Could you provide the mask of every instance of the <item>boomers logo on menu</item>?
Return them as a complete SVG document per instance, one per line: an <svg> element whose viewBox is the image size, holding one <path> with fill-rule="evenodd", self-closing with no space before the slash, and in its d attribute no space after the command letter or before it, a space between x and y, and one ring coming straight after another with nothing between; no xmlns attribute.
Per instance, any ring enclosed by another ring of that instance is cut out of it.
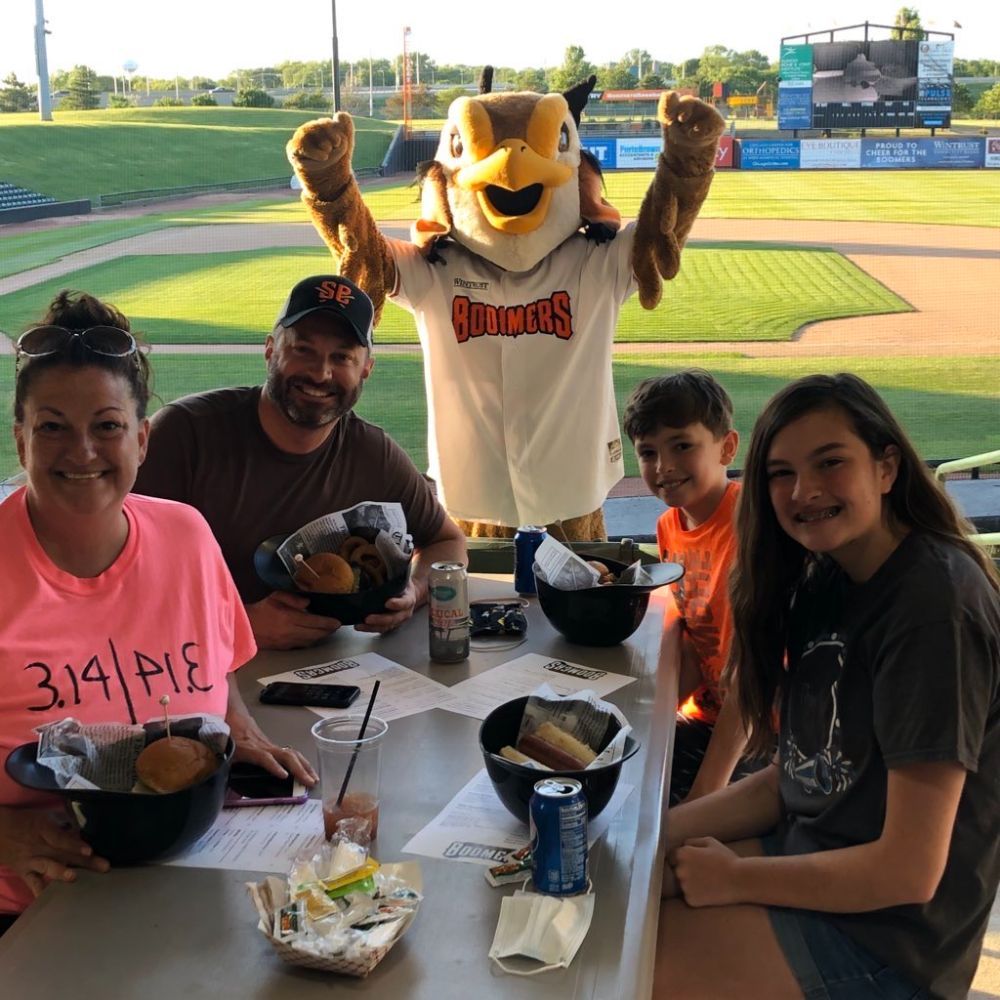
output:
<svg viewBox="0 0 1000 1000"><path fill-rule="evenodd" d="M476 301L467 295L457 293L452 300L452 324L458 343L485 336L498 336L517 337L523 335L549 335L561 340L569 340L574 334L570 294L565 291L557 291L548 296L521 305L494 305Z"/></svg>

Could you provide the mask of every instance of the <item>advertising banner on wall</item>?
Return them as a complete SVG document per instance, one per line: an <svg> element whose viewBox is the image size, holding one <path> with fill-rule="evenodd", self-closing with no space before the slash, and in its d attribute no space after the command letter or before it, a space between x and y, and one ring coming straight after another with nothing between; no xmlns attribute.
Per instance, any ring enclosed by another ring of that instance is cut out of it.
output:
<svg viewBox="0 0 1000 1000"><path fill-rule="evenodd" d="M611 138L605 139L598 139L586 137L581 137L581 146L593 155L603 170L610 170L617 168L616 145L616 140Z"/></svg>
<svg viewBox="0 0 1000 1000"><path fill-rule="evenodd" d="M918 48L917 99L915 121L916 126L935 127L946 127L950 125L951 111L954 40L933 41L926 40L920 42Z"/></svg>
<svg viewBox="0 0 1000 1000"><path fill-rule="evenodd" d="M983 166L983 141L978 138L963 139L941 138L897 139L866 139L861 140L861 167L867 169L948 168L974 168Z"/></svg>
<svg viewBox="0 0 1000 1000"><path fill-rule="evenodd" d="M800 141L800 169L858 169L861 165L861 141L856 139L809 139Z"/></svg>
<svg viewBox="0 0 1000 1000"><path fill-rule="evenodd" d="M800 162L800 140L777 141L767 140L738 140L740 169L749 170L771 170L798 169Z"/></svg>
<svg viewBox="0 0 1000 1000"><path fill-rule="evenodd" d="M662 139L658 137L652 138L616 139L616 165L618 169L651 169L655 168L658 157L662 149Z"/></svg>
<svg viewBox="0 0 1000 1000"><path fill-rule="evenodd" d="M725 135L720 138L717 153L715 168L732 168L734 165L734 147L735 139L730 135Z"/></svg>
<svg viewBox="0 0 1000 1000"><path fill-rule="evenodd" d="M985 141L985 159L984 166L991 168L1000 168L1000 137L987 137Z"/></svg>

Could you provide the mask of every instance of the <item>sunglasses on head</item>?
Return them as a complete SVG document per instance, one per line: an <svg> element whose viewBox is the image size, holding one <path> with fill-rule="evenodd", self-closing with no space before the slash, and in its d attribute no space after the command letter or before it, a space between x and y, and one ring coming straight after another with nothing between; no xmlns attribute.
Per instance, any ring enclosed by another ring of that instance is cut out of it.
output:
<svg viewBox="0 0 1000 1000"><path fill-rule="evenodd" d="M63 352L77 339L86 351L105 357L122 358L135 355L138 367L138 348L134 337L128 332L115 327L97 326L78 331L56 326L40 326L28 330L19 337L16 346L16 368L22 357L33 359L49 356Z"/></svg>

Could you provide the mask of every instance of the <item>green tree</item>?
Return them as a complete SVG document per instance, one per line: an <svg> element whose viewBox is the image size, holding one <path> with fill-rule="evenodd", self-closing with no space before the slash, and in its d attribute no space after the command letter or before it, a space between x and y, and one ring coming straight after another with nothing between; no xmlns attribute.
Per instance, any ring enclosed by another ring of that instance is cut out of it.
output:
<svg viewBox="0 0 1000 1000"><path fill-rule="evenodd" d="M267 92L259 88L249 87L239 91L233 101L233 107L271 108L275 106L275 101Z"/></svg>
<svg viewBox="0 0 1000 1000"><path fill-rule="evenodd" d="M897 12L891 37L898 40L922 40L925 36L921 23L919 11L915 8L901 7Z"/></svg>
<svg viewBox="0 0 1000 1000"><path fill-rule="evenodd" d="M453 87L448 89L436 92L436 100L438 111L441 116L447 116L450 106L457 98L470 96L464 87Z"/></svg>
<svg viewBox="0 0 1000 1000"><path fill-rule="evenodd" d="M594 66L586 60L583 48L572 44L565 49L563 64L549 73L549 83L552 90L557 91L566 91L578 83L585 80L596 71Z"/></svg>
<svg viewBox="0 0 1000 1000"><path fill-rule="evenodd" d="M599 68L597 72L597 89L603 90L612 89L634 89L636 81L625 61L610 66Z"/></svg>
<svg viewBox="0 0 1000 1000"><path fill-rule="evenodd" d="M154 106L165 107L184 107L184 101L174 97L164 96L154 100Z"/></svg>
<svg viewBox="0 0 1000 1000"><path fill-rule="evenodd" d="M215 107L218 103L212 95L208 93L202 93L194 96L191 101L192 106L206 106Z"/></svg>
<svg viewBox="0 0 1000 1000"><path fill-rule="evenodd" d="M538 93L548 93L548 82L543 70L536 68L527 68L516 73L512 81L514 88L519 91L532 91Z"/></svg>
<svg viewBox="0 0 1000 1000"><path fill-rule="evenodd" d="M438 117L440 112L437 97L428 86L422 84L418 87L412 85L411 92L410 117L413 119ZM394 93L387 98L385 104L386 115L391 119L403 119L403 95L400 91Z"/></svg>
<svg viewBox="0 0 1000 1000"><path fill-rule="evenodd" d="M1000 84L995 84L994 86L982 94L973 109L972 113L974 117L989 119L1000 119Z"/></svg>
<svg viewBox="0 0 1000 1000"><path fill-rule="evenodd" d="M321 91L312 91L304 90L284 98L282 107L289 109L313 110L331 112L332 108L331 98Z"/></svg>
<svg viewBox="0 0 1000 1000"><path fill-rule="evenodd" d="M644 90L665 89L665 83L661 76L657 73L648 73L643 76L639 83L639 88Z"/></svg>
<svg viewBox="0 0 1000 1000"><path fill-rule="evenodd" d="M975 103L972 92L968 86L957 82L954 82L952 90L952 113L954 117L964 117L969 115L972 111Z"/></svg>
<svg viewBox="0 0 1000 1000"><path fill-rule="evenodd" d="M77 65L70 72L68 79L68 85L69 93L63 101L61 107L68 110L87 110L99 107L100 99L97 84L97 77L95 71L86 65Z"/></svg>
<svg viewBox="0 0 1000 1000"><path fill-rule="evenodd" d="M109 98L108 107L118 109L134 107L135 103L132 99L122 94L112 94Z"/></svg>
<svg viewBox="0 0 1000 1000"><path fill-rule="evenodd" d="M0 90L0 113L20 112L33 110L37 104L35 96L29 87L18 79L15 73L11 73L3 80L3 84Z"/></svg>

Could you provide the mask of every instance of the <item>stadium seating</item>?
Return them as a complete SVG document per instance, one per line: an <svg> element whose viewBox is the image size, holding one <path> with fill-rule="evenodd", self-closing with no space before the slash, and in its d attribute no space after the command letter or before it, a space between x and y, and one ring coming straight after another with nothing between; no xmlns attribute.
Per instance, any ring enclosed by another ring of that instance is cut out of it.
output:
<svg viewBox="0 0 1000 1000"><path fill-rule="evenodd" d="M57 199L18 186L5 181L0 181L0 211L53 203Z"/></svg>

